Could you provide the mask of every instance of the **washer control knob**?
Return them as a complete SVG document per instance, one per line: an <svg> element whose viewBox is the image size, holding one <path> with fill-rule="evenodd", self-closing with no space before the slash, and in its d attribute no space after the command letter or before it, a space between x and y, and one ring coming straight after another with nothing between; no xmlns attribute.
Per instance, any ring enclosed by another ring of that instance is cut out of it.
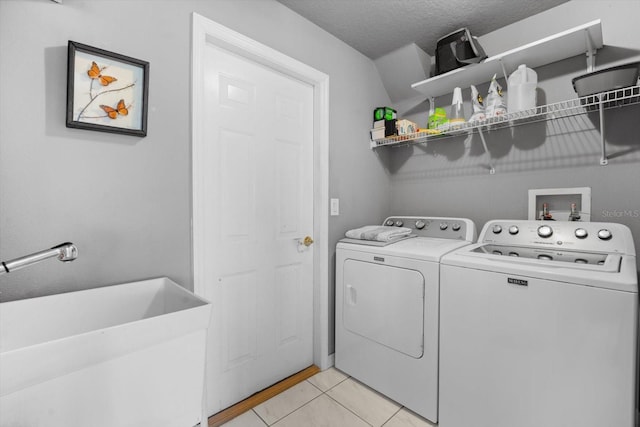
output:
<svg viewBox="0 0 640 427"><path fill-rule="evenodd" d="M515 235L519 233L519 228L517 226L513 225L514 226L509 227L508 232L509 230L509 234L514 235Z"/></svg>
<svg viewBox="0 0 640 427"><path fill-rule="evenodd" d="M586 229L582 228L577 228L574 233L577 238L582 239L586 238L588 235L588 233Z"/></svg>
<svg viewBox="0 0 640 427"><path fill-rule="evenodd" d="M537 232L539 236L543 238L547 238L553 235L553 230L550 226L544 225L539 227L538 228Z"/></svg>
<svg viewBox="0 0 640 427"><path fill-rule="evenodd" d="M452 230L455 231L459 231L461 229L461 225L458 223L454 223L452 226Z"/></svg>
<svg viewBox="0 0 640 427"><path fill-rule="evenodd" d="M602 240L610 240L612 237L612 233L607 229L602 229L598 231L598 237Z"/></svg>
<svg viewBox="0 0 640 427"><path fill-rule="evenodd" d="M420 229L420 230L424 228L426 224L423 220L417 220L415 223L415 225L416 229Z"/></svg>
<svg viewBox="0 0 640 427"><path fill-rule="evenodd" d="M390 219L386 221L385 225L388 226L392 226L394 225L394 221L391 219Z"/></svg>
<svg viewBox="0 0 640 427"><path fill-rule="evenodd" d="M398 227L402 227L404 223L403 222L402 220L396 220L395 225Z"/></svg>
<svg viewBox="0 0 640 427"><path fill-rule="evenodd" d="M502 231L502 227L499 225L494 225L492 229L492 232L495 234L500 234Z"/></svg>
<svg viewBox="0 0 640 427"><path fill-rule="evenodd" d="M440 222L439 228L442 230L446 230L448 228L448 224L444 222L442 222L441 224Z"/></svg>

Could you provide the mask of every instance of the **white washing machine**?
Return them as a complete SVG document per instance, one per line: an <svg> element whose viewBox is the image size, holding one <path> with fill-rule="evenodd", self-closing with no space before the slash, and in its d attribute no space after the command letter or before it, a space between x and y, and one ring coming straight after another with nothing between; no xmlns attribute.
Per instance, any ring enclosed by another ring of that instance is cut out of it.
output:
<svg viewBox="0 0 640 427"><path fill-rule="evenodd" d="M635 427L638 311L638 290L634 244L630 230L622 224L496 220L485 224L476 244L459 249L443 257L441 264L440 324L440 427Z"/></svg>
<svg viewBox="0 0 640 427"><path fill-rule="evenodd" d="M344 239L337 244L336 257L336 325L335 365L339 369L433 422L437 422L438 380L438 337L439 261L444 254L473 242L476 235L475 225L469 219L417 217L390 217L382 224L410 227L414 237L383 246L379 243Z"/></svg>

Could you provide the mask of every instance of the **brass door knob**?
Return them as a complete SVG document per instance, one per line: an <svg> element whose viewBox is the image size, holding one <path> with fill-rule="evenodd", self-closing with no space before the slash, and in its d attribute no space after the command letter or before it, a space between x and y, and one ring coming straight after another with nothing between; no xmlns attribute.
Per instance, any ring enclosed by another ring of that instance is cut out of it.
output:
<svg viewBox="0 0 640 427"><path fill-rule="evenodd" d="M308 247L315 242L314 241L310 236L306 236L301 243L307 247Z"/></svg>

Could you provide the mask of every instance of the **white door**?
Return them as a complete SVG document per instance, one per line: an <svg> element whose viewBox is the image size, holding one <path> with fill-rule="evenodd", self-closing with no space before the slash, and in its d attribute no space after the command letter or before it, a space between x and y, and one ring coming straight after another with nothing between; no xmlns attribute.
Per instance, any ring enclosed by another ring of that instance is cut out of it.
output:
<svg viewBox="0 0 640 427"><path fill-rule="evenodd" d="M304 237L313 235L313 87L262 65L213 45L207 45L203 60L205 81L204 117L205 164L209 166L204 173L202 185L207 198L204 203L204 224L206 260L204 267L205 297L212 301L213 308L208 341L207 389L209 414L215 413L313 364L313 246L299 244Z"/></svg>

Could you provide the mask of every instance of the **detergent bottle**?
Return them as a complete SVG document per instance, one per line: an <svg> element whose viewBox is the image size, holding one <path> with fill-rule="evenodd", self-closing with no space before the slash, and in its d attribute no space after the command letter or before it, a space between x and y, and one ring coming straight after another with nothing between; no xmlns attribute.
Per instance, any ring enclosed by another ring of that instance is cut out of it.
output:
<svg viewBox="0 0 640 427"><path fill-rule="evenodd" d="M536 105L537 74L533 69L527 68L525 64L521 64L509 77L507 82L508 90L507 109L509 113L525 110L534 109Z"/></svg>

